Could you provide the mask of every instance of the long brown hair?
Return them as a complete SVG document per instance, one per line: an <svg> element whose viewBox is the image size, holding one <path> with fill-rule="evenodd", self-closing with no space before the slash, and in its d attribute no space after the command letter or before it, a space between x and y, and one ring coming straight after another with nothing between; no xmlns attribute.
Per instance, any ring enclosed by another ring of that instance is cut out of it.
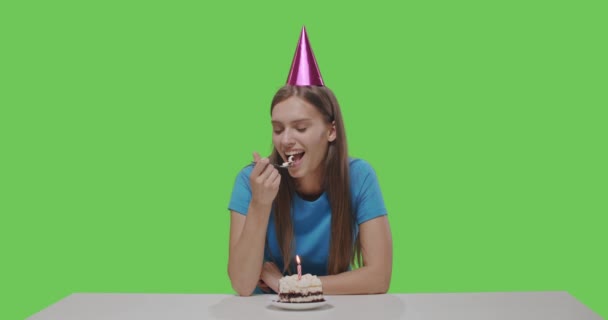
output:
<svg viewBox="0 0 608 320"><path fill-rule="evenodd" d="M299 97L314 106L323 116L327 123L335 122L336 139L329 143L324 165L325 167L323 185L329 199L331 211L331 234L328 265L327 269L329 274L337 274L348 270L352 263L362 266L360 237L355 238L356 219L352 210L349 173L349 163L346 136L343 120L338 102L334 94L329 88L322 86L298 86L284 85L275 95L271 104L271 115L275 105L293 96ZM295 184L288 172L281 170L281 184L273 205L276 232L279 245L283 258L284 272L288 270L293 261L292 245L294 237L293 225L291 216L292 202L295 191ZM269 159L273 163L279 163L283 161L275 147Z"/></svg>

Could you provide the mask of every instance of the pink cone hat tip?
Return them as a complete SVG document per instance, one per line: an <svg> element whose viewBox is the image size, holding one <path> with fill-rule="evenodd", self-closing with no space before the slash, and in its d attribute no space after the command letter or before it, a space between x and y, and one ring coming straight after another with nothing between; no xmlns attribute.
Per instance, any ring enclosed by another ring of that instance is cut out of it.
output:
<svg viewBox="0 0 608 320"><path fill-rule="evenodd" d="M288 85L303 86L311 85L320 86L324 86L322 78L313 52L309 42L305 27L303 26L291 67L288 77L287 82Z"/></svg>

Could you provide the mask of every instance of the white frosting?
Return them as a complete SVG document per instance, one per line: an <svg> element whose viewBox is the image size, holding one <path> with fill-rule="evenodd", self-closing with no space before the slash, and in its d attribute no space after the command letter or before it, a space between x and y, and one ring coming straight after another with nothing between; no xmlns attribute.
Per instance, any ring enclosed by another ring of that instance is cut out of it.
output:
<svg viewBox="0 0 608 320"><path fill-rule="evenodd" d="M301 279L298 280L298 275L297 274L293 275L284 277L279 280L279 284L280 292L299 292L304 293L313 292L317 292L322 290L322 284L319 278L316 276L309 274L302 275Z"/></svg>
<svg viewBox="0 0 608 320"><path fill-rule="evenodd" d="M289 157L287 162L283 162L282 166L291 166L294 162L293 158L295 157L292 155L290 156Z"/></svg>

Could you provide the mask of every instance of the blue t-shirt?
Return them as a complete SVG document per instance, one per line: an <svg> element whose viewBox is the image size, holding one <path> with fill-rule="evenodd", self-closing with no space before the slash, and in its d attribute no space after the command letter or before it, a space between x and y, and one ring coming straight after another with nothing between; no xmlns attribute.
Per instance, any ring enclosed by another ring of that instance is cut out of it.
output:
<svg viewBox="0 0 608 320"><path fill-rule="evenodd" d="M295 252L301 258L302 274L308 273L320 276L328 274L327 265L328 261L331 229L331 214L330 203L325 191L320 197L313 201L304 200L296 193L292 199L293 203L292 221L294 228L294 240L293 245ZM349 158L350 185L352 209L357 221L357 226L371 219L387 214L384 202L376 174L370 164L361 159ZM253 169L252 164L241 170L236 178L229 205L230 210L246 215L248 210L251 198L250 175ZM276 236L274 218L271 211L267 231L267 240L268 246L265 250L264 261L274 261L279 269L283 271L283 259ZM357 227L355 237L359 232Z"/></svg>

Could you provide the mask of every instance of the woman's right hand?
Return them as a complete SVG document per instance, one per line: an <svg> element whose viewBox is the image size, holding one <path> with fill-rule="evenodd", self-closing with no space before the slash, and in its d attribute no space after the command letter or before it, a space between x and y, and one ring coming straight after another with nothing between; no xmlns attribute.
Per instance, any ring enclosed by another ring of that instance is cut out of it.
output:
<svg viewBox="0 0 608 320"><path fill-rule="evenodd" d="M252 202L256 204L268 206L272 205L272 203L278 192L281 179L281 175L274 166L269 164L270 163L268 158L261 158L257 152L253 152L253 156L256 163L250 175L250 183L252 191Z"/></svg>

